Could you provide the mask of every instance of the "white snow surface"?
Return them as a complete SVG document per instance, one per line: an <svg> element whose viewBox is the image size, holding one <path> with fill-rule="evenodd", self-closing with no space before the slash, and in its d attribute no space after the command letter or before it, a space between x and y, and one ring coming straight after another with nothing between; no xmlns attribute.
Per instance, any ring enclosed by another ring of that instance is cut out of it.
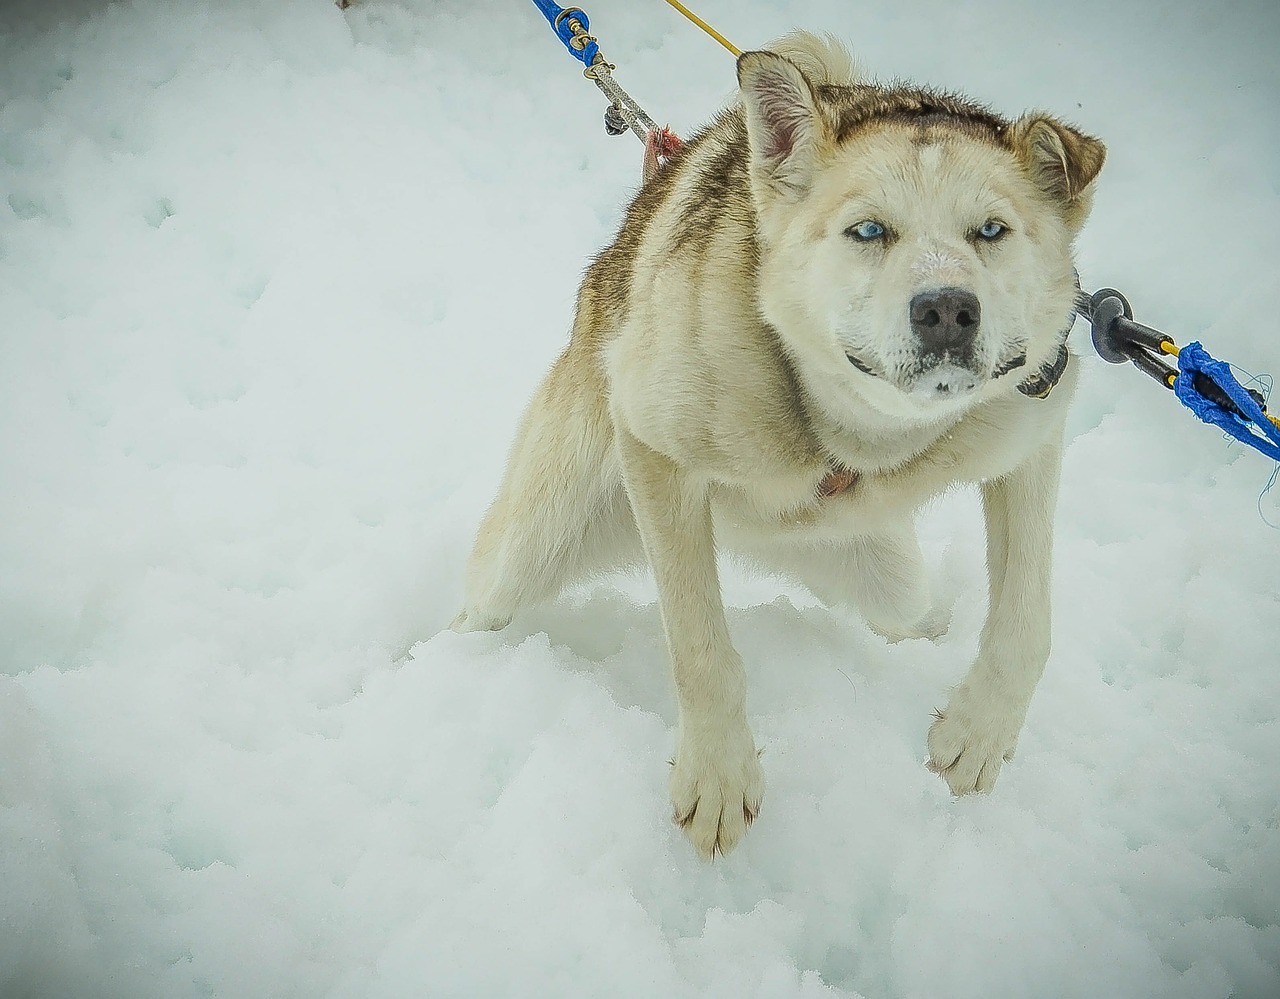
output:
<svg viewBox="0 0 1280 999"><path fill-rule="evenodd" d="M1076 329L1085 382L1070 422L1055 569L1055 649L1014 760L992 795L954 800L924 765L928 715L968 667L986 606L981 516L971 493L940 499L921 518L928 559L956 607L947 639L891 645L792 586L726 569L731 625L750 672L750 707L769 782L761 817L733 856L704 865L670 822L665 786L676 718L652 584L643 577L602 579L489 635L442 631L460 605L462 565L525 400L566 339L579 273L611 236L640 177L640 144L602 133L602 101L525 0L366 0L345 14L325 0L28 0L0 7L0 995L17 997L489 997L1250 997L1280 996L1280 537L1257 514L1269 463L1197 422L1151 380L1096 359ZM1078 260L1085 285L1123 288L1142 319L1249 368L1280 372L1280 4L1267 0L1230 4L915 0L699 1L699 12L745 48L799 26L844 36L873 73L964 90L1010 114L1042 106L1104 138L1111 151ZM620 79L659 118L687 135L733 90L733 60L658 0L591 0L592 24Z"/></svg>

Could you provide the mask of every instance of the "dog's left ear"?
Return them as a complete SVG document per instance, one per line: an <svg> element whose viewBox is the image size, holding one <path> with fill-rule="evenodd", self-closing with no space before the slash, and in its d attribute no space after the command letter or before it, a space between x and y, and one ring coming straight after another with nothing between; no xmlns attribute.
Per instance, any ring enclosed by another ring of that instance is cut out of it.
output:
<svg viewBox="0 0 1280 999"><path fill-rule="evenodd" d="M771 184L793 194L803 193L808 188L814 169L818 147L825 129L811 84L798 67L788 59L768 51L752 51L741 54L737 63L738 78L744 103L753 166Z"/></svg>
<svg viewBox="0 0 1280 999"><path fill-rule="evenodd" d="M1051 198L1065 205L1077 201L1086 191L1103 166L1106 154L1105 146L1100 141L1077 130L1048 115L1033 113L1021 118L1010 127L1009 140L1015 153L1023 163L1035 184Z"/></svg>

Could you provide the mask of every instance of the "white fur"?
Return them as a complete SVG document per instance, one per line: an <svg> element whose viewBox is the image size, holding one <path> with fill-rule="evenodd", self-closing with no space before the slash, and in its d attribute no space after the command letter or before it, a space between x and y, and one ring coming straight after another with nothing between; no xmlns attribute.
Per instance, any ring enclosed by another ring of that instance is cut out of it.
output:
<svg viewBox="0 0 1280 999"><path fill-rule="evenodd" d="M1074 226L1052 210L1013 153L956 135L922 147L904 130L888 127L833 149L798 64L813 82L854 80L856 71L844 49L812 36L791 36L782 43L795 65L756 52L740 62L752 155L749 191L687 248L672 242L699 196L698 177L733 139L733 119L688 152L646 218L629 221L645 234L625 258L606 250L584 281L572 343L550 372L522 420L501 490L481 527L469 567L458 631L503 627L517 609L550 598L576 577L645 560L655 575L680 710L680 728L670 787L674 815L704 857L733 848L760 807L764 781L748 719L744 669L725 624L716 551L729 549L801 581L828 604L856 606L886 638L936 637L946 628L946 610L933 605L912 520L922 503L961 482L980 485L987 527L991 604L975 662L928 733L930 761L956 794L990 789L1011 752L1049 651L1049 573L1063 422L1076 375L1072 366L1048 400L1029 399L1016 391L1017 376L991 377L1011 351L1025 351L1030 372L1053 356L1074 294L1070 249ZM982 301L982 322L972 365L923 369L905 307L915 293L944 284L971 288ZM892 244L857 246L843 232L862 218L882 218L896 232ZM968 234L995 214L1014 231L1000 247L978 246ZM852 488L824 499L820 486L835 467L857 472ZM747 238L761 246L758 271L744 264ZM849 362L851 351L876 369L868 375ZM625 310L612 291L621 281L629 288ZM955 389L943 397L934 389L941 379Z"/></svg>

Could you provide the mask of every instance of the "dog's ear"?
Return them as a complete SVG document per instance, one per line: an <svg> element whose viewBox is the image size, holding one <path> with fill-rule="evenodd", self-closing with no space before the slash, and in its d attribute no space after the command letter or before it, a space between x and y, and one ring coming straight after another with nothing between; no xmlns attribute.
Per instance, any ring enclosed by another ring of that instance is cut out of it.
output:
<svg viewBox="0 0 1280 999"><path fill-rule="evenodd" d="M741 54L737 63L738 78L744 103L753 164L771 184L791 193L802 193L808 187L813 171L818 147L825 129L812 86L798 67L787 59L769 51L752 51Z"/></svg>
<svg viewBox="0 0 1280 999"><path fill-rule="evenodd" d="M1037 186L1051 198L1065 205L1080 199L1103 166L1107 149L1100 141L1077 130L1048 115L1032 113L1024 116L1012 125L1009 135L1010 144Z"/></svg>

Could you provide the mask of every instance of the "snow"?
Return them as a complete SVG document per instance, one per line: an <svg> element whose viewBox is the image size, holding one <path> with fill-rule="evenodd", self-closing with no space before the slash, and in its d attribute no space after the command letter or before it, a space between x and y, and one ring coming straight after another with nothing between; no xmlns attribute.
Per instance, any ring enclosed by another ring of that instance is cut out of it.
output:
<svg viewBox="0 0 1280 999"><path fill-rule="evenodd" d="M985 606L980 515L970 494L939 501L922 521L928 556L956 609L945 641L891 646L790 586L727 569L731 624L751 676L751 712L769 780L763 813L737 853L704 866L669 821L665 785L675 717L651 583L640 577L603 580L484 636L441 631L459 607L461 568L523 403L566 337L578 274L610 236L641 173L639 144L602 134L601 103L530 4L367 0L344 14L326 0L27 0L0 8L0 953L0 996L15 997L759 996L764 997L1271 997L1280 994L1280 623L1276 534L1257 514L1270 464L1191 419L1154 382L1091 357L1071 420L1057 544L1055 650L1018 749L993 795L955 800L923 765L928 714L969 665ZM1280 371L1273 319L1280 313L1279 8L1272 0L1227 5L1079 3L701 0L699 13L745 47L800 26L846 36L873 72L961 88L1009 113L1045 106L1106 139L1111 152L1078 261L1086 285L1121 287L1141 318L1251 369ZM683 134L711 115L733 84L731 59L658 1L592 0L592 24L623 85Z"/></svg>

